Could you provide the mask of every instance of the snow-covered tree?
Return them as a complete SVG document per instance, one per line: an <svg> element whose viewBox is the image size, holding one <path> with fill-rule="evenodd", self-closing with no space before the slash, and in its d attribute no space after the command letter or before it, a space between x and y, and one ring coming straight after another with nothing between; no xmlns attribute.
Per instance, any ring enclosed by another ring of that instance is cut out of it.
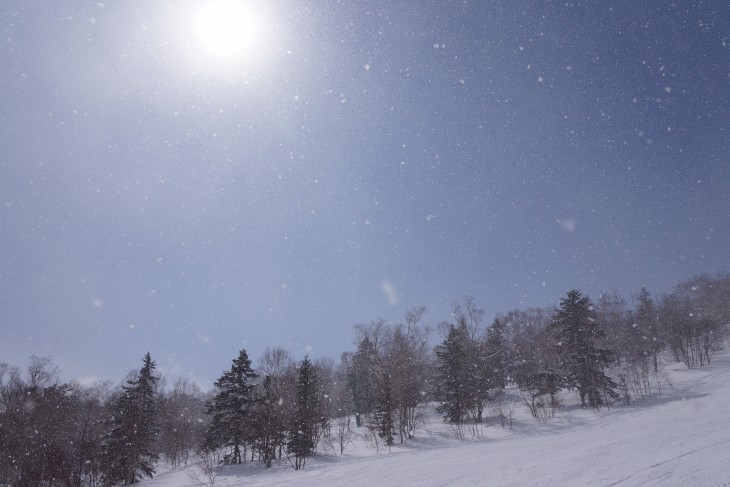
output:
<svg viewBox="0 0 730 487"><path fill-rule="evenodd" d="M258 376L252 368L246 350L241 350L238 357L233 360L230 370L225 372L214 384L215 388L215 394L212 400L207 404L205 412L213 417L207 434L206 447L210 448L231 447L233 451L223 459L228 463L240 463L245 459L240 448L253 441L253 435L251 430L252 416L252 410L256 401L254 390Z"/></svg>
<svg viewBox="0 0 730 487"><path fill-rule="evenodd" d="M395 407L393 399L392 383L390 375L387 370L383 370L380 375L380 379L378 382L378 389L376 397L375 410L372 418L370 427L374 430L380 438L384 439L386 445L391 447L394 443L394 436L393 436L395 425L394 419Z"/></svg>
<svg viewBox="0 0 730 487"><path fill-rule="evenodd" d="M354 402L356 421L358 426L363 422L364 416L370 414L374 409L377 384L377 372L379 359L376 344L368 333L363 330L361 339L359 340L357 350L353 357L350 375L350 379Z"/></svg>
<svg viewBox="0 0 730 487"><path fill-rule="evenodd" d="M436 355L437 359L435 393L436 397L441 403L437 408L447 422L459 424L475 406L476 378L477 368L472 360L472 341L465 321L461 320L459 323L450 325L444 342L436 347Z"/></svg>
<svg viewBox="0 0 730 487"><path fill-rule="evenodd" d="M313 455L318 441L318 427L324 420L316 370L309 359L305 357L300 365L296 389L296 402L294 414L290 419L287 447L287 452L290 462L296 471L304 467L307 459Z"/></svg>
<svg viewBox="0 0 730 487"><path fill-rule="evenodd" d="M148 352L144 358L142 367L139 372L131 377L124 386L114 405L112 415L108 421L110 428L104 447L105 480L110 483L122 482L126 484L134 484L146 477L152 478L155 472L155 465L159 457L156 447L158 428L157 405L157 384L160 378L154 374L156 365Z"/></svg>
<svg viewBox="0 0 730 487"><path fill-rule="evenodd" d="M571 290L561 301L550 326L557 334L560 361L564 375L565 385L570 388L577 388L582 405L597 408L618 397L614 381L603 372L612 359L610 350L598 347L598 342L604 335L597 321L590 299L582 296L579 290Z"/></svg>
<svg viewBox="0 0 730 487"><path fill-rule="evenodd" d="M648 290L644 286L636 297L636 306L633 315L633 322L630 326L635 329L638 341L641 345L638 351L642 356L649 356L652 358L654 371L658 372L658 354L665 348L665 341L659 326L659 319L658 310Z"/></svg>
<svg viewBox="0 0 730 487"><path fill-rule="evenodd" d="M503 390L505 387L510 368L510 354L509 345L506 335L506 328L503 322L497 317L489 328L488 328L484 342L484 361L486 368L485 376L488 384L491 389Z"/></svg>

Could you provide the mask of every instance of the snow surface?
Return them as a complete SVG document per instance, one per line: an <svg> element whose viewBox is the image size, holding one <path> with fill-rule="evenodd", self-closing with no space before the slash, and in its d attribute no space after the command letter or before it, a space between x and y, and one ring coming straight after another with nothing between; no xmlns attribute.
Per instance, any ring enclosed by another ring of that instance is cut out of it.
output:
<svg viewBox="0 0 730 487"><path fill-rule="evenodd" d="M537 423L520 407L512 430L504 429L493 419L484 429L484 438L460 440L455 438L452 430L435 416L418 431L418 438L389 452L381 447L379 453L359 439L341 455L331 451L308 460L305 471L294 471L284 459L268 471L258 462L222 468L214 484L223 487L252 486L345 486L349 487L398 486L422 486L427 487L485 485L510 486L589 486L730 486L730 353L723 352L711 366L689 371L679 364L669 365L674 388L664 390L662 394L633 404L595 412L567 406L548 424ZM176 470L142 483L144 487L184 487L198 485L190 480L185 470Z"/></svg>

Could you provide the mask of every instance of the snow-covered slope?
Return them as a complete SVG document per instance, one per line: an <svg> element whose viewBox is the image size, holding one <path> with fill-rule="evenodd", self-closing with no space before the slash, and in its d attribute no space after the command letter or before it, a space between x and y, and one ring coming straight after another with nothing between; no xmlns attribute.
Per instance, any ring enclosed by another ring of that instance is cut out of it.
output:
<svg viewBox="0 0 730 487"><path fill-rule="evenodd" d="M419 438L405 446L378 453L359 442L345 451L345 455L325 454L309 460L304 471L295 471L283 462L266 471L259 463L224 468L216 479L215 486L345 486L350 487L480 485L513 486L531 485L554 486L622 485L691 486L730 486L730 354L722 353L711 366L696 370L685 370L679 365L670 365L674 389L666 390L659 396L624 407L596 412L567 407L549 424L538 424L521 410L511 432L496 424L485 428L483 440L458 440L446 437L451 429L435 418L419 432ZM144 487L196 486L183 471L174 471L144 483Z"/></svg>

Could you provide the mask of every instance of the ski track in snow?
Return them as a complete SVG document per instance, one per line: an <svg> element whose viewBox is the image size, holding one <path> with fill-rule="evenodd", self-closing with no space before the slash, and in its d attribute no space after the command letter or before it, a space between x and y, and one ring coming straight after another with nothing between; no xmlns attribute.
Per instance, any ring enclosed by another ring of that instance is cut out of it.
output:
<svg viewBox="0 0 730 487"><path fill-rule="evenodd" d="M491 485L502 486L691 486L730 487L730 353L724 352L710 365L700 369L686 370L679 364L668 366L675 388L665 390L663 394L630 405L597 412L566 407L551 423L538 424L520 408L513 430L503 429L496 423L484 428L484 438L479 440L459 440L446 438L451 428L434 418L418 432L418 437L404 446L396 446L389 452L381 447L379 454L361 442L345 450L345 455L325 454L310 459L303 471L294 471L284 459L268 471L258 462L223 468L215 483L219 487L295 486L299 487L330 486L362 487L383 486L422 486L426 487ZM183 469L166 473L139 485L146 487L185 487L199 485L191 481Z"/></svg>

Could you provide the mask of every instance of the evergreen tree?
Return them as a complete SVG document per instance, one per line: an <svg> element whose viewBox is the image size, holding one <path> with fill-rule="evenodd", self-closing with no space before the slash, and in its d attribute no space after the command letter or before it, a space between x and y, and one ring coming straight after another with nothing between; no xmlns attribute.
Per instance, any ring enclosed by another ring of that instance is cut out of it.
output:
<svg viewBox="0 0 730 487"><path fill-rule="evenodd" d="M392 387L390 375L385 369L381 375L380 385L376 400L375 409L372 422L373 428L376 430L379 437L384 439L387 446L392 446L394 442L393 432L395 427L393 415L395 408L392 391Z"/></svg>
<svg viewBox="0 0 730 487"><path fill-rule="evenodd" d="M474 365L471 361L471 342L465 321L461 320L458 325L450 325L447 336L443 343L436 347L437 366L436 371L436 399L442 402L437 408L447 422L459 424L474 405L474 394L476 378Z"/></svg>
<svg viewBox="0 0 730 487"><path fill-rule="evenodd" d="M158 459L155 443L158 432L157 417L157 383L159 379L154 373L155 363L148 352L144 358L142 369L122 387L122 392L116 401L113 415L108 422L111 426L104 449L105 476L107 483L123 482L125 484L133 484L145 477L152 478L155 472L154 466Z"/></svg>
<svg viewBox="0 0 730 487"><path fill-rule="evenodd" d="M309 359L305 357L300 367L296 388L296 404L294 414L290 421L287 449L290 461L295 470L303 469L307 458L313 455L318 441L318 425L323 422L321 402L317 392L319 388L316 371Z"/></svg>
<svg viewBox="0 0 730 487"><path fill-rule="evenodd" d="M578 389L582 405L598 408L609 400L617 398L618 394L615 390L618 386L603 371L611 361L611 351L601 348L596 344L604 335L597 321L596 316L589 298L583 297L579 291L571 289L566 298L562 299L550 326L557 334L561 366L564 372L565 386Z"/></svg>
<svg viewBox="0 0 730 487"><path fill-rule="evenodd" d="M634 318L638 334L641 334L641 350L642 354L652 357L653 361L654 371L658 371L658 354L664 349L664 343L660 334L658 310L649 292L646 288L642 288L636 298L637 302Z"/></svg>
<svg viewBox="0 0 730 487"><path fill-rule="evenodd" d="M354 402L356 419L358 426L360 425L364 415L371 413L374 408L376 392L376 373L378 358L378 353L374 344L370 338L366 335L358 344L358 348L353 357L352 368L349 379L350 379Z"/></svg>
<svg viewBox="0 0 730 487"><path fill-rule="evenodd" d="M487 331L485 343L486 367L487 367L486 376L490 388L503 390L505 388L509 369L509 349L506 336L506 330L504 325L501 320L495 319L492 325Z"/></svg>
<svg viewBox="0 0 730 487"><path fill-rule="evenodd" d="M645 343L646 339L633 311L629 310L622 324L620 351L614 352L614 357L620 353L628 364L635 364L648 358L651 353L648 349L647 343Z"/></svg>
<svg viewBox="0 0 730 487"><path fill-rule="evenodd" d="M255 382L258 376L252 368L246 350L241 350L238 357L232 361L231 369L225 372L214 384L216 392L211 402L207 404L205 412L213 417L208 431L206 443L206 448L233 447L232 453L224 458L227 463L242 463L244 457L240 448L253 440L251 428L252 420L252 410L256 400L254 393Z"/></svg>

